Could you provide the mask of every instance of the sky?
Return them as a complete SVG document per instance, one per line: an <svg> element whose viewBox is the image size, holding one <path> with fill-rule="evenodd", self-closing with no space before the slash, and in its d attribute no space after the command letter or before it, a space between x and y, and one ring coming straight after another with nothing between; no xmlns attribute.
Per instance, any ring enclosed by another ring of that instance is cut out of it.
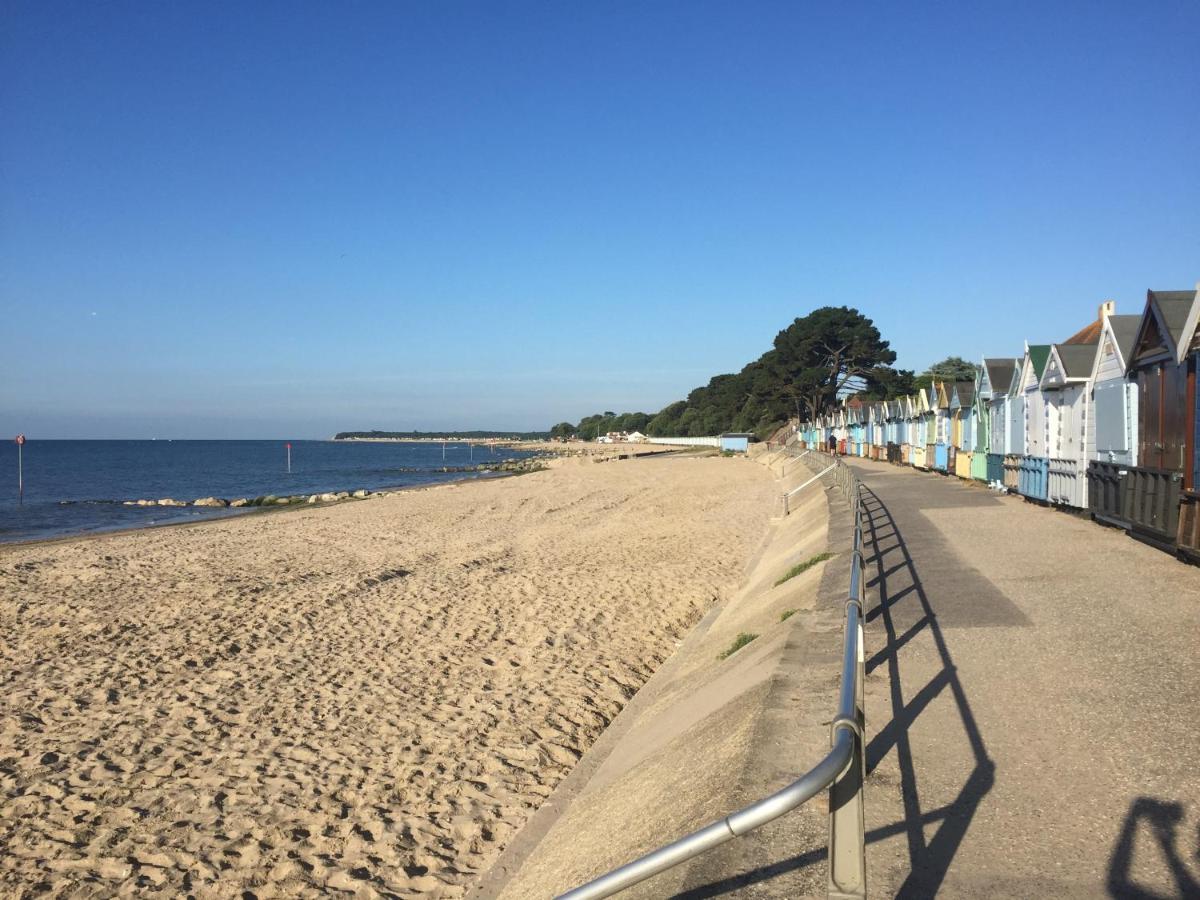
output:
<svg viewBox="0 0 1200 900"><path fill-rule="evenodd" d="M943 357L1018 356L1028 342L1059 341L1094 319L1100 301L1115 298L1119 312L1140 313L1147 289L1191 289L1200 276L1200 3L1171 3L398 3L0 2L0 433L45 438L307 438L353 429L537 429L605 410L653 412L719 373L736 371L769 348L776 332L820 305L851 305L871 318L898 354L897 365L919 371Z"/></svg>

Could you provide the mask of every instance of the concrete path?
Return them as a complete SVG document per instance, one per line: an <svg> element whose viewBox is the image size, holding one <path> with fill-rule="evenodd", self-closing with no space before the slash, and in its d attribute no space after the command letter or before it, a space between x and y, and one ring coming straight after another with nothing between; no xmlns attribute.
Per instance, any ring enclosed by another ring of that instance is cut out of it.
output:
<svg viewBox="0 0 1200 900"><path fill-rule="evenodd" d="M1200 570L1089 521L951 478L857 460L851 464L864 480L870 589L868 627L868 866L871 897L1200 897Z"/></svg>

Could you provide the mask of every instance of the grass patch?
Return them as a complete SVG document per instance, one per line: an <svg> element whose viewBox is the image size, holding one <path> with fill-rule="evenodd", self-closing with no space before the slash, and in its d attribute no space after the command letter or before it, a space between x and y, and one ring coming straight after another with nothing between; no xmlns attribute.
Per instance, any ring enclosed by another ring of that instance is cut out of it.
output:
<svg viewBox="0 0 1200 900"><path fill-rule="evenodd" d="M789 609L782 612L780 618L780 622L784 622L798 611L795 609Z"/></svg>
<svg viewBox="0 0 1200 900"><path fill-rule="evenodd" d="M757 638L757 634L743 632L738 634L730 648L719 654L717 658L720 660L724 660Z"/></svg>
<svg viewBox="0 0 1200 900"><path fill-rule="evenodd" d="M825 561L833 557L834 553L824 552L814 556L807 560L793 567L779 579L775 583L775 587L802 573L821 562Z"/></svg>

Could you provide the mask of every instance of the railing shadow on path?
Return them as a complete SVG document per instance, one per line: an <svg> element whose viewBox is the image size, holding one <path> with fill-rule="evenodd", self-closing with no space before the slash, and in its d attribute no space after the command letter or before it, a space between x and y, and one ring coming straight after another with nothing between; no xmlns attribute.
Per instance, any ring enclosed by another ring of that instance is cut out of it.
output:
<svg viewBox="0 0 1200 900"><path fill-rule="evenodd" d="M937 892L982 800L994 785L995 765L990 757L938 620L907 545L888 508L870 488L864 485L862 498L865 517L864 543L871 554L866 561L869 570L874 565L877 574L867 582L880 599L877 606L867 611L867 622L881 619L887 638L886 645L867 662L867 672L887 664L893 718L871 738L866 751L868 772L873 771L892 749L896 751L904 810L903 827L907 837L910 872L895 894L899 897L929 897ZM974 759L974 765L955 799L937 810L922 811L916 766L909 731L912 725L933 700L948 688ZM901 650L922 631L929 631L942 667L906 703L901 667ZM898 633L894 614L897 604L912 597L917 601L920 617L904 633ZM941 822L930 840L925 841L925 827L935 822Z"/></svg>
<svg viewBox="0 0 1200 900"><path fill-rule="evenodd" d="M881 618L887 639L886 645L867 661L867 672L887 664L890 682L892 719L870 739L866 752L868 774L894 749L899 763L904 819L866 832L867 846L903 833L907 836L910 872L894 896L908 898L926 898L936 894L981 802L994 784L995 770L933 608L906 543L886 505L865 483L861 489L867 572L876 571L866 584L878 596L878 605L867 610L867 623ZM909 730L928 705L948 687L974 758L974 765L954 801L937 809L922 811L917 773ZM677 893L671 900L702 900L720 896L825 861L828 849L823 846L790 858ZM941 662L941 669L906 703L901 668L901 651L915 636L928 629ZM894 615L897 605L912 598L919 604L919 619L899 635ZM927 843L924 829L937 823L937 830Z"/></svg>

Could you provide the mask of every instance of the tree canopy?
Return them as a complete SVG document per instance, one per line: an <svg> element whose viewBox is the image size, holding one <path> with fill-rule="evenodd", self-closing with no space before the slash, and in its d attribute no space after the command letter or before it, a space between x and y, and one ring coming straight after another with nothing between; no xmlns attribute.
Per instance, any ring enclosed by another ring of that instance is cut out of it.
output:
<svg viewBox="0 0 1200 900"><path fill-rule="evenodd" d="M914 389L927 388L935 381L955 382L966 381L974 381L978 371L977 365L958 356L951 356L928 367L925 372L915 378L914 383Z"/></svg>
<svg viewBox="0 0 1200 900"><path fill-rule="evenodd" d="M584 417L574 431L581 439L590 440L610 431L642 431L651 436L706 436L728 431L749 432L765 439L790 418L814 416L847 394L862 392L882 399L912 392L913 372L890 368L896 357L871 320L850 307L822 307L796 320L775 336L772 348L737 373L720 374L655 414L627 413L619 416L611 412Z"/></svg>

